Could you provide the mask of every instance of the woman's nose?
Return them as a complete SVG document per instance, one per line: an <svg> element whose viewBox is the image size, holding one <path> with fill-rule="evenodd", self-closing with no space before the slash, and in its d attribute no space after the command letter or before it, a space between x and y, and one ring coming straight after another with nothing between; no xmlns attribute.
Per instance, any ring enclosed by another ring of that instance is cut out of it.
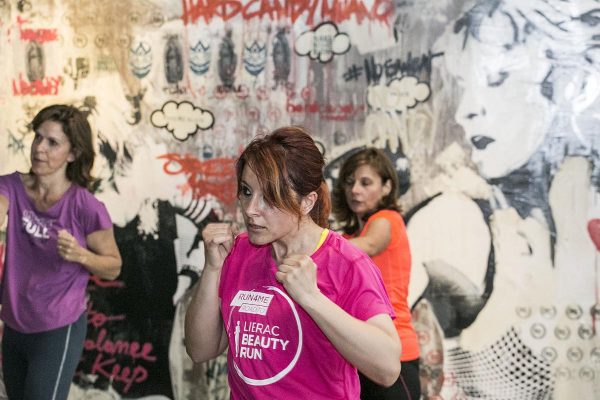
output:
<svg viewBox="0 0 600 400"><path fill-rule="evenodd" d="M244 208L247 215L257 215L259 212L260 204L260 199L256 196L252 196L246 203Z"/></svg>
<svg viewBox="0 0 600 400"><path fill-rule="evenodd" d="M480 118L486 116L486 109L480 104L474 102L465 96L461 100L457 109L456 114L456 120L461 124L467 124Z"/></svg>
<svg viewBox="0 0 600 400"><path fill-rule="evenodd" d="M33 146L36 151L44 151L47 149L47 145L45 140L41 140L34 142Z"/></svg>

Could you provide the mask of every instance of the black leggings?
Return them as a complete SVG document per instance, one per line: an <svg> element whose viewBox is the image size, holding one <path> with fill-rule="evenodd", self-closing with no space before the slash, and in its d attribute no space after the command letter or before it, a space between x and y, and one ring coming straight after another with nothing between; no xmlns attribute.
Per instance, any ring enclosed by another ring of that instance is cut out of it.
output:
<svg viewBox="0 0 600 400"><path fill-rule="evenodd" d="M419 359L408 361L403 361L401 367L401 373L397 381L391 387L386 388L375 383L365 376L359 373L361 388L361 400L419 400L421 393L419 374Z"/></svg>
<svg viewBox="0 0 600 400"><path fill-rule="evenodd" d="M85 312L78 320L71 324L54 330L37 333L26 334L15 331L5 324L2 342L2 360L4 379L7 395L10 400L62 400L67 399L72 379L82 354L87 327L87 315Z"/></svg>

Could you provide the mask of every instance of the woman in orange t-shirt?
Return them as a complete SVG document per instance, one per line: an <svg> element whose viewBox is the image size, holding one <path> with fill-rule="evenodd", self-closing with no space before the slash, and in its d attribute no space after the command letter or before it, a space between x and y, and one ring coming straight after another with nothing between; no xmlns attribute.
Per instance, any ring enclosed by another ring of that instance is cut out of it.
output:
<svg viewBox="0 0 600 400"><path fill-rule="evenodd" d="M393 166L388 157L380 149L368 148L354 154L346 160L340 170L339 177L333 190L333 214L340 223L345 235L353 244L367 253L379 268L396 315L394 323L402 344L402 365L401 374L397 381L389 388L380 386L361 375L361 399L395 399L416 400L420 398L419 364L419 347L417 335L412 325L410 309L407 300L411 263L410 249L404 222L397 204L398 186L398 179Z"/></svg>

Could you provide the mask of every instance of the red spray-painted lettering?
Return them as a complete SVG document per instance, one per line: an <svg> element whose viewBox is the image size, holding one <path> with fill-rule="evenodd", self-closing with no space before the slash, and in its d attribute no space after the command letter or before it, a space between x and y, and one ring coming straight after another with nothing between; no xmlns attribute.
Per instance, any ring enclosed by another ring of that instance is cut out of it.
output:
<svg viewBox="0 0 600 400"><path fill-rule="evenodd" d="M291 19L292 24L302 16L306 15L306 22L310 27L317 21L331 21L335 23L340 23L354 17L359 25L365 20L379 21L389 25L389 19L394 10L393 0L376 0L369 6L361 0L251 0L245 4L238 0L182 0L183 11L182 18L185 24L194 24L202 17L207 24L215 18L219 18L225 21L241 16L244 20L268 18L272 20L285 19Z"/></svg>
<svg viewBox="0 0 600 400"><path fill-rule="evenodd" d="M19 74L19 79L13 79L12 85L13 87L13 95L17 96L34 95L57 95L59 87L62 81L62 77L59 76L55 77L47 77L41 80L36 80L32 82L29 82L23 79L22 74Z"/></svg>
<svg viewBox="0 0 600 400"><path fill-rule="evenodd" d="M20 39L24 41L35 41L41 44L45 42L55 41L58 40L58 36L57 29L35 29L23 28L23 25L30 22L29 20L21 18L20 16L17 16L17 24L19 25Z"/></svg>

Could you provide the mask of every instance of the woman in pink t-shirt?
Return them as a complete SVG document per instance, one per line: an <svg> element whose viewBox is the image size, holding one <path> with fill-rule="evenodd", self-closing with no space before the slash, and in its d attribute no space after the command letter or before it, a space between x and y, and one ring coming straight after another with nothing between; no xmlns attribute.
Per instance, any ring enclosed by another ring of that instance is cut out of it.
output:
<svg viewBox="0 0 600 400"><path fill-rule="evenodd" d="M394 323L402 344L402 373L396 382L390 387L383 387L361 373L361 400L416 400L420 399L419 362L420 351L417 335L411 320L411 314L407 299L411 268L411 254L405 225L397 204L398 188L398 179L393 165L383 151L375 148L365 148L351 155L343 164L333 191L333 213L341 224L345 235L354 245L368 254L379 268L396 315Z"/></svg>
<svg viewBox="0 0 600 400"><path fill-rule="evenodd" d="M400 372L400 343L392 321L393 313L379 272L368 256L356 249L338 234L327 229L330 206L329 194L323 175L324 159L310 136L300 127L284 127L252 141L240 156L236 165L239 201L247 232L236 236L229 224L210 224L204 229L205 266L186 316L185 337L187 351L195 362L204 361L217 356L228 347L228 372L232 399L359 399L360 389L357 370L382 385L392 385Z"/></svg>

